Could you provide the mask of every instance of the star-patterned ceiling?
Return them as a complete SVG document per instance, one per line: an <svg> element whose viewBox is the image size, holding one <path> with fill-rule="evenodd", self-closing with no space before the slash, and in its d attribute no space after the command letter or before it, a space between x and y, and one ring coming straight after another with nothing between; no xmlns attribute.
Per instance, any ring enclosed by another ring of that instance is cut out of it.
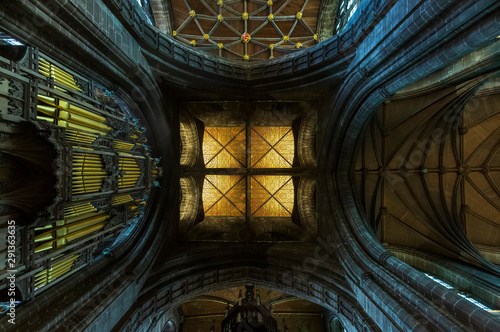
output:
<svg viewBox="0 0 500 332"><path fill-rule="evenodd" d="M316 30L320 0L192 0L172 0L174 23L173 37L179 41L198 49L229 58L241 59L247 61L262 59L270 59L290 53L316 44L319 37Z"/></svg>

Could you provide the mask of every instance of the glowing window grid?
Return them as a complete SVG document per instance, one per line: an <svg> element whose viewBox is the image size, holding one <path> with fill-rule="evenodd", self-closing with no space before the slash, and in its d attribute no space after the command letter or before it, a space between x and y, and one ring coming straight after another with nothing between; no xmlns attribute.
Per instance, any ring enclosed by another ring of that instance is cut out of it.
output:
<svg viewBox="0 0 500 332"><path fill-rule="evenodd" d="M448 289L455 290L459 296L463 297L464 298L468 301L474 304L478 307L486 311L492 311L492 309L486 306L475 299L467 295L462 292L458 292L454 287L447 283L427 273L424 273L427 277L438 283Z"/></svg>
<svg viewBox="0 0 500 332"><path fill-rule="evenodd" d="M284 169L292 167L294 155L294 139L291 127L250 127L250 154L247 150L247 135L245 127L207 127L204 132L203 143L203 152L204 162L207 169L219 168L234 169ZM243 216L247 215L246 204L247 188L250 184L250 217L291 217L294 203L294 189L291 175L249 175L249 182L247 182L247 175L206 175L203 188L203 203L205 216Z"/></svg>

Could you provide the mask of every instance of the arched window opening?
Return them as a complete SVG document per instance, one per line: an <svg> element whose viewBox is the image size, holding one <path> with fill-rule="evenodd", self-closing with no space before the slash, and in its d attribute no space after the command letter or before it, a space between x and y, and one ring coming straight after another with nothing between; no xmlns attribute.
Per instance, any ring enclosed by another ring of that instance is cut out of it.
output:
<svg viewBox="0 0 500 332"><path fill-rule="evenodd" d="M329 332L343 332L345 331L343 327L339 318L337 317L333 317L330 319L329 326Z"/></svg>
<svg viewBox="0 0 500 332"><path fill-rule="evenodd" d="M362 0L341 0L339 4L339 8L337 12L338 13L337 17L336 32L339 33L349 21L353 15L356 11L361 1Z"/></svg>
<svg viewBox="0 0 500 332"><path fill-rule="evenodd" d="M488 307L471 296L473 295L469 293L456 288L442 280L438 278L427 273L424 273L426 276L435 282L448 289L453 290L460 296L464 298L468 301L472 303L481 309L487 311L493 311L495 310Z"/></svg>
<svg viewBox="0 0 500 332"><path fill-rule="evenodd" d="M137 0L137 2L142 9L146 17L147 22L151 25L155 26L155 22L154 17L152 10L151 3L150 5L150 0Z"/></svg>
<svg viewBox="0 0 500 332"><path fill-rule="evenodd" d="M27 46L15 38L6 33L0 31L0 56L12 61L19 61L26 55Z"/></svg>
<svg viewBox="0 0 500 332"><path fill-rule="evenodd" d="M0 46L8 45L17 46L24 46L24 44L16 39L5 33L0 31Z"/></svg>
<svg viewBox="0 0 500 332"><path fill-rule="evenodd" d="M175 322L171 320L169 320L165 326L163 332L178 332L176 326Z"/></svg>
<svg viewBox="0 0 500 332"><path fill-rule="evenodd" d="M15 284L15 280L9 277L9 283L4 288L0 289L0 315L10 313L15 313L15 309L23 300L23 295L21 291ZM16 295L15 297L12 295Z"/></svg>

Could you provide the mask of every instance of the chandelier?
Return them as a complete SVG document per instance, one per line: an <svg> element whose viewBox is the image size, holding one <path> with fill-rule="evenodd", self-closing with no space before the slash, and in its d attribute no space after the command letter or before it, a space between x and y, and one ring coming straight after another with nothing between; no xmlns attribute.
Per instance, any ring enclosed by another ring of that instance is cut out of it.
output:
<svg viewBox="0 0 500 332"><path fill-rule="evenodd" d="M231 310L228 305L226 308L226 315L222 322L221 331L224 332L277 332L277 321L273 318L272 307L268 308L261 303L258 289L255 295L254 290L254 286L251 284L247 284L246 287L245 298L242 297L242 292L240 289L238 301Z"/></svg>

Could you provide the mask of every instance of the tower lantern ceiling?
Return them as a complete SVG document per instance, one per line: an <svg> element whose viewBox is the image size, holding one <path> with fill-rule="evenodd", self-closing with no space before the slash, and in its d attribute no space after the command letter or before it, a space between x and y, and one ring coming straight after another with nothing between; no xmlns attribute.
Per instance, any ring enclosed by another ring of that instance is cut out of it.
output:
<svg viewBox="0 0 500 332"><path fill-rule="evenodd" d="M267 0L213 0L209 1L201 0L172 0L173 24L172 36L178 41L203 51L225 57L247 61L270 59L291 53L318 43L319 38L317 30L320 0Z"/></svg>

